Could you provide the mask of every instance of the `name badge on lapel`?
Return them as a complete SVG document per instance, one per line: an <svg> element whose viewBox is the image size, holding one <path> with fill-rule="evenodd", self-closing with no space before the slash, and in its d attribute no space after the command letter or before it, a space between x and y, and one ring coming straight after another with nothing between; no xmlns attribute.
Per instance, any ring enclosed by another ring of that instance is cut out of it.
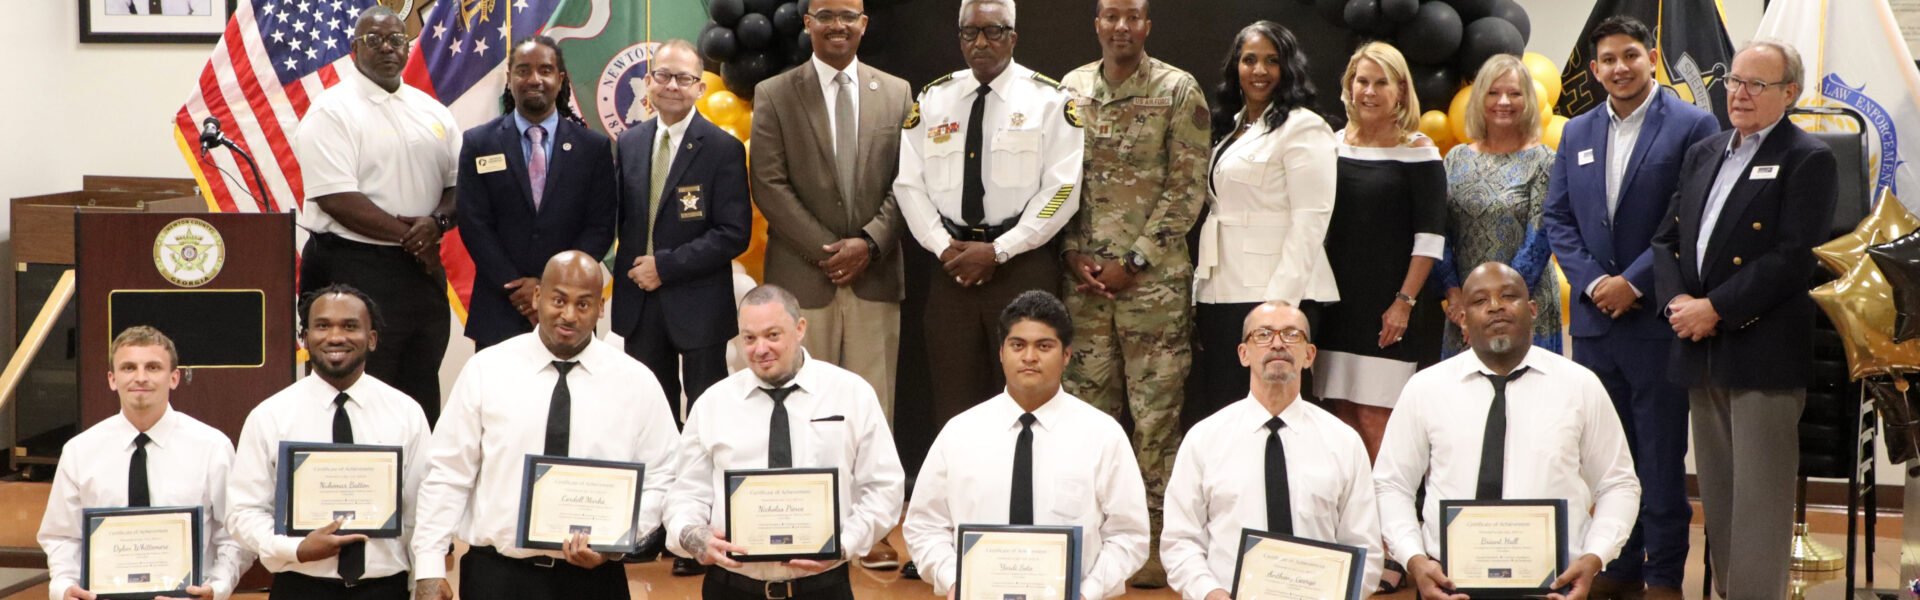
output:
<svg viewBox="0 0 1920 600"><path fill-rule="evenodd" d="M506 157L502 154L493 154L495 155L482 156L475 158L475 166L477 173L484 174L506 170L507 165Z"/></svg>
<svg viewBox="0 0 1920 600"><path fill-rule="evenodd" d="M676 188L675 196L680 204L679 218L683 221L703 219L705 213L700 209L701 195L701 185L683 186Z"/></svg>
<svg viewBox="0 0 1920 600"><path fill-rule="evenodd" d="M1578 165L1583 166L1593 163L1595 159L1593 149L1583 149L1578 152L1577 157L1577 161Z"/></svg>
<svg viewBox="0 0 1920 600"><path fill-rule="evenodd" d="M1778 165L1768 165L1764 166L1756 166L1752 168L1750 175L1750 179L1757 180L1771 180L1776 178L1778 169Z"/></svg>

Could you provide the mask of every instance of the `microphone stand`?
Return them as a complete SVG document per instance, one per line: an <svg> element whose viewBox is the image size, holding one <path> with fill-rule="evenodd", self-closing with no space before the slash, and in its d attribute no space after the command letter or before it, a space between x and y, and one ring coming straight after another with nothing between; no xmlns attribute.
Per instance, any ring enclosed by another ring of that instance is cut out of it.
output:
<svg viewBox="0 0 1920 600"><path fill-rule="evenodd" d="M260 191L260 196L255 198L259 213L272 212L270 190L264 183L261 173L253 157L247 152L222 135L218 139L213 141L213 145L223 146L244 159L246 164L252 172L256 185ZM203 156L204 158L212 146L203 142Z"/></svg>

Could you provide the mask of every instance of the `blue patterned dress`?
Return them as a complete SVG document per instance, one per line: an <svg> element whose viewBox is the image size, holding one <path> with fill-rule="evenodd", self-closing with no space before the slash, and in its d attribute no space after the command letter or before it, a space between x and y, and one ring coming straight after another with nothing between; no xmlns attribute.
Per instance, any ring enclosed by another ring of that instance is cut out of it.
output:
<svg viewBox="0 0 1920 600"><path fill-rule="evenodd" d="M1558 277L1550 267L1551 247L1540 225L1554 151L1544 144L1511 153L1485 153L1473 149L1470 144L1460 144L1447 153L1445 162L1448 179L1448 217L1445 258L1435 267L1432 278L1443 290L1461 286L1470 270L1485 262L1503 262L1521 272L1539 310L1533 326L1533 344L1558 353L1562 348ZM1459 328L1448 320L1444 338L1443 355L1451 356L1467 348Z"/></svg>

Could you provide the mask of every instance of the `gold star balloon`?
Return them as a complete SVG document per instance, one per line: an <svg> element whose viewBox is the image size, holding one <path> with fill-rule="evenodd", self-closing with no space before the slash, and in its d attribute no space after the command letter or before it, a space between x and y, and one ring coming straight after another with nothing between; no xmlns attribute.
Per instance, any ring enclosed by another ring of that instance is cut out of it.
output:
<svg viewBox="0 0 1920 600"><path fill-rule="evenodd" d="M1893 341L1896 313L1892 288L1872 260L1859 260L1840 278L1810 290L1810 295L1829 316L1842 340L1852 378L1857 380L1867 376L1900 372L1920 372L1920 340L1897 344Z"/></svg>
<svg viewBox="0 0 1920 600"><path fill-rule="evenodd" d="M1907 210L1889 190L1883 190L1872 212L1849 233L1813 249L1814 254L1827 269L1838 275L1843 275L1850 271L1855 264L1864 260L1867 247L1888 242L1920 229L1920 219Z"/></svg>

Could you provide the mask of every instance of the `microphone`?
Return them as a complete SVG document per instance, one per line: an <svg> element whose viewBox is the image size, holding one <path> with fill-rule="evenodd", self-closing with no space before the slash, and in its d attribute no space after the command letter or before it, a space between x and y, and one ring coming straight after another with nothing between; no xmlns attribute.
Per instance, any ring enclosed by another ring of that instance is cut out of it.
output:
<svg viewBox="0 0 1920 600"><path fill-rule="evenodd" d="M200 143L203 150L209 150L220 145L225 141L220 126L218 118L210 116L203 121L202 128L200 135Z"/></svg>

